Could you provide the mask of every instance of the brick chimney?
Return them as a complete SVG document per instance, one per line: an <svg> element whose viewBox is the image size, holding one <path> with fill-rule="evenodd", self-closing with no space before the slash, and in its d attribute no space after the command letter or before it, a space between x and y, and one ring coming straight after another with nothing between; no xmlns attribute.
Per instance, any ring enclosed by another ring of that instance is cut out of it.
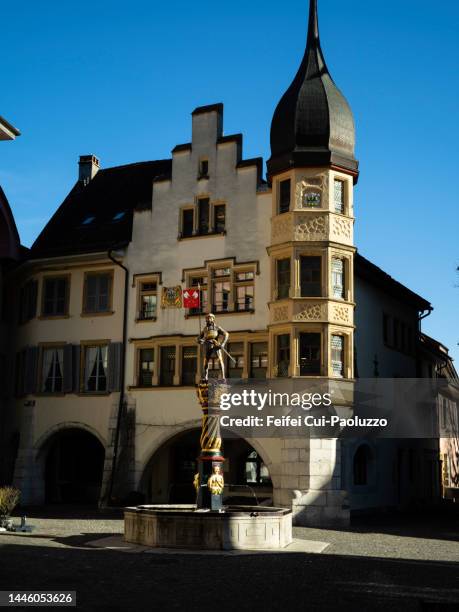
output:
<svg viewBox="0 0 459 612"><path fill-rule="evenodd" d="M85 185L89 183L90 179L91 181L97 173L100 167L100 163L98 158L94 155L82 155L79 159L79 181L82 181Z"/></svg>

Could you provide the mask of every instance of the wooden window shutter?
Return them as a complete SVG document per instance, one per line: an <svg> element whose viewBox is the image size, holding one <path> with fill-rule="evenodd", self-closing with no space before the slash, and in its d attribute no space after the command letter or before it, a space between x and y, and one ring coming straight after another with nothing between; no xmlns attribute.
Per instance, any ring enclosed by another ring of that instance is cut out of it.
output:
<svg viewBox="0 0 459 612"><path fill-rule="evenodd" d="M37 374L38 358L38 347L27 347L25 354L25 364L24 387L24 394L34 394L36 391Z"/></svg>
<svg viewBox="0 0 459 612"><path fill-rule="evenodd" d="M121 352L123 346L121 342L117 342L113 343L110 343L108 349L108 366L109 372L108 377L109 387L109 391L112 392L120 391L121 381Z"/></svg>

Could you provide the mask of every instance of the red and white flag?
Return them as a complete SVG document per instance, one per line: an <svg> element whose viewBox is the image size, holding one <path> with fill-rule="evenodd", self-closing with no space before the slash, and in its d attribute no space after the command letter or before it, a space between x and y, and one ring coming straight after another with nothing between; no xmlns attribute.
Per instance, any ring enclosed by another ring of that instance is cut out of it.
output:
<svg viewBox="0 0 459 612"><path fill-rule="evenodd" d="M200 296L199 291L195 288L191 288L189 289L185 289L183 293L183 307L191 309L195 308L199 308L200 304Z"/></svg>

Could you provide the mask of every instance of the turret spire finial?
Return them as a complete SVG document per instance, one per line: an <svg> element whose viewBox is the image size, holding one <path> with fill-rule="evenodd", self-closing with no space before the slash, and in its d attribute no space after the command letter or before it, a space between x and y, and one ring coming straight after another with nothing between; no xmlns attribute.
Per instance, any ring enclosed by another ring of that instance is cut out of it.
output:
<svg viewBox="0 0 459 612"><path fill-rule="evenodd" d="M318 15L317 0L310 0L309 12L308 33L307 41L309 47L311 43L317 43L319 40Z"/></svg>

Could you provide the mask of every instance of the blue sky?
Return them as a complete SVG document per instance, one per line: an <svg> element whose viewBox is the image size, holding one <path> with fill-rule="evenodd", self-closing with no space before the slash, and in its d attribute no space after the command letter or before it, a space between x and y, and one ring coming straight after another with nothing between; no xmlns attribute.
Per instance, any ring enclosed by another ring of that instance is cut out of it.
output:
<svg viewBox="0 0 459 612"><path fill-rule="evenodd" d="M269 127L275 105L293 77L303 52L307 22L308 0L292 0L283 4L269 0L193 3L173 0L169 2L97 0L87 3L15 1L3 4L0 46L2 85L0 92L0 113L22 131L21 138L0 147L0 181L12 205L23 244L30 245L75 181L79 154L96 153L104 167L169 156L174 144L190 141L190 113L195 106L223 101L225 105L225 133L243 132L245 157L269 156ZM350 102L357 124L357 155L361 163L361 175L356 191L356 244L362 254L433 303L435 310L424 322L423 329L449 346L453 355L459 360L459 277L454 270L459 265L457 149L459 123L457 119L459 3L455 0L433 3L429 0L388 0L384 2L319 0L320 26L323 48L331 74Z"/></svg>

